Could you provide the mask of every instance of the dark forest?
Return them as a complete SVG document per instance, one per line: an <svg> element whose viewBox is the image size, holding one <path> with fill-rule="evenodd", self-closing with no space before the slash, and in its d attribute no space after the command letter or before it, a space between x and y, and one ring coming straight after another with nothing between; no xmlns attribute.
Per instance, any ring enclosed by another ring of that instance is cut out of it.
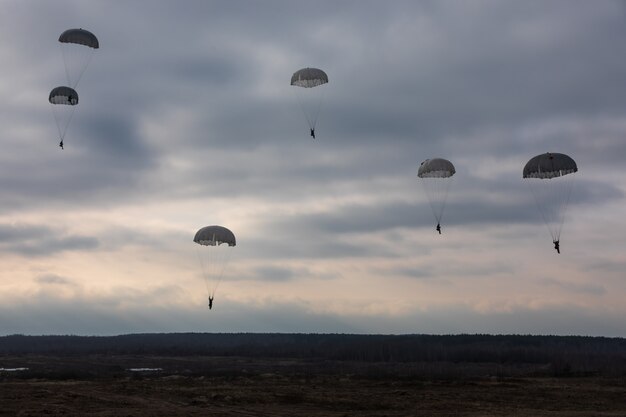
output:
<svg viewBox="0 0 626 417"><path fill-rule="evenodd" d="M370 373L391 372L399 375L432 377L485 376L490 375L513 376L543 375L562 376L626 376L626 339L620 338L565 336L489 335L368 335L334 334L174 333L170 334L134 334L115 336L33 336L15 335L0 337L0 357L32 356L81 357L92 355L103 357L131 356L143 363L155 363L157 357L170 357L188 358L195 357L269 359L273 360L286 359L297 360L318 369L325 366L346 371L350 363L369 364ZM202 372L202 367L195 366L193 372ZM236 372L236 367L230 367L229 372Z"/></svg>

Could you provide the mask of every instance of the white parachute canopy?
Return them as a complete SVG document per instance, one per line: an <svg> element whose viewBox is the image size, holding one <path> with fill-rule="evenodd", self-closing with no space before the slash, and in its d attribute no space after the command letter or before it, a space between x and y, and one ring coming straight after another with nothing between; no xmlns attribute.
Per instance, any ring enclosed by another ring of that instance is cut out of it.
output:
<svg viewBox="0 0 626 417"><path fill-rule="evenodd" d="M441 158L428 159L422 162L418 170L418 177L421 181L437 223L437 229L441 234L440 227L453 175L456 171L454 165L448 160Z"/></svg>
<svg viewBox="0 0 626 417"><path fill-rule="evenodd" d="M531 158L526 164L523 170L523 177L527 182L535 198L537 206L554 242L559 243L565 215L570 199L575 177L574 173L578 171L576 163L569 155L548 152Z"/></svg>
<svg viewBox="0 0 626 417"><path fill-rule="evenodd" d="M63 57L68 85L75 89L92 58L94 50L99 49L99 42L94 34L84 29L80 28L78 29L68 29L61 34L59 38L60 46Z"/></svg>
<svg viewBox="0 0 626 417"><path fill-rule="evenodd" d="M52 90L49 95L49 102L52 106L53 113L58 130L60 140L62 143L64 139L76 107L79 101L78 93L72 88L65 86L59 86Z"/></svg>
<svg viewBox="0 0 626 417"><path fill-rule="evenodd" d="M291 86L297 87L296 92L298 102L305 117L311 131L315 130L323 99L326 87L325 86L328 82L328 75L321 69L307 67L299 70L294 73L291 78Z"/></svg>
<svg viewBox="0 0 626 417"><path fill-rule="evenodd" d="M208 297L213 298L218 287L231 256L232 248L236 246L236 238L232 231L225 227L216 225L202 227L196 233L193 240L198 244L197 251L206 287Z"/></svg>

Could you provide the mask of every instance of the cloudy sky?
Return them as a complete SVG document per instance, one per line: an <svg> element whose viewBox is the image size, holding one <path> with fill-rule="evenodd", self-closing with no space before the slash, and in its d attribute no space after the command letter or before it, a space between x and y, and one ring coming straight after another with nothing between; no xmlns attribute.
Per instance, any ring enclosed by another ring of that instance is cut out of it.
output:
<svg viewBox="0 0 626 417"><path fill-rule="evenodd" d="M515 333L626 336L626 82L626 4L621 1L319 1L312 3L288 1L64 1L4 0L0 9L0 141L0 334L116 334L132 332L208 331L213 332ZM548 151L569 154L579 166L561 237L561 255L557 254L529 187L520 176L529 158ZM101 41L77 89L80 99L61 150L48 94L53 87L66 84L63 56L57 40L62 31L79 26L89 30ZM214 223L230 228L238 237L211 311L207 310L204 277L193 237L197 229ZM454 162L456 169L440 236L426 195L416 176L421 160L441 156ZM324 68L328 76L314 142L289 80L293 72L304 67Z"/></svg>

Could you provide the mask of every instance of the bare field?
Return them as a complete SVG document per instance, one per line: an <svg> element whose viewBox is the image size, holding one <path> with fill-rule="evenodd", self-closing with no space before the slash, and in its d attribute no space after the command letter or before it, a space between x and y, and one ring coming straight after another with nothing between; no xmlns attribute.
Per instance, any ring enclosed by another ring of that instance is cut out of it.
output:
<svg viewBox="0 0 626 417"><path fill-rule="evenodd" d="M403 364L381 364L374 368L369 364L267 359L192 357L181 358L101 355L81 357L19 356L0 358L3 367L29 367L26 371L0 373L0 416L7 416L325 416L564 416L626 416L626 378L577 377L560 378L546 377L483 377L427 379L402 375ZM163 368L159 370L130 371L131 368Z"/></svg>

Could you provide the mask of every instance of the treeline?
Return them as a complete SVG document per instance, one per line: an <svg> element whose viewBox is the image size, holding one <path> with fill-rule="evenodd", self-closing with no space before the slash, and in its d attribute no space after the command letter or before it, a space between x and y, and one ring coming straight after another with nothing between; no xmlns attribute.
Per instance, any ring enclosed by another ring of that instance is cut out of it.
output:
<svg viewBox="0 0 626 417"><path fill-rule="evenodd" d="M0 355L38 354L67 355L109 354L116 355L213 356L237 356L253 358L288 358L377 363L452 363L518 365L526 364L550 366L555 373L591 374L596 373L626 375L626 339L619 338L565 336L485 335L367 335L333 334L266 334L244 333L231 334L193 333L175 333L171 334L134 334L104 337L94 336L33 336L15 335L0 337Z"/></svg>

